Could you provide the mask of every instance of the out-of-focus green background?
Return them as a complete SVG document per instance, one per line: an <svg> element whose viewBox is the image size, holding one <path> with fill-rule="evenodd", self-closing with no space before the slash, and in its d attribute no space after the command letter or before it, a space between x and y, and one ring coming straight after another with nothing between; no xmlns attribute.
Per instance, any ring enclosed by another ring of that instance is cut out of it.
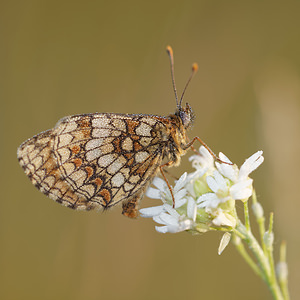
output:
<svg viewBox="0 0 300 300"><path fill-rule="evenodd" d="M221 234L215 233L193 236L186 233L162 235L154 231L154 222L149 219L130 220L122 216L120 206L106 213L78 212L62 207L39 192L25 176L17 161L16 150L19 144L33 135L50 128L63 116L81 113L98 112L142 113L166 115L174 111L175 103L171 85L169 63L165 50L166 45L172 45L175 55L175 72L179 92L183 88L193 62L199 62L199 71L188 90L185 98L192 106L198 118L190 137L198 135L216 152L222 151L240 165L246 158L259 149L264 150L265 162L253 175L255 186L266 213L275 212L275 236L276 260L281 239L287 240L291 293L294 299L299 295L300 241L299 227L300 79L300 2L295 1L85 1L2 1L0 12L1 45L0 50L1 143L0 262L0 299L221 299L272 299L264 283L249 269L231 244L219 257L217 251ZM186 170L192 171L186 156L181 166L170 171L177 176ZM144 199L142 207L150 206L154 200Z"/></svg>

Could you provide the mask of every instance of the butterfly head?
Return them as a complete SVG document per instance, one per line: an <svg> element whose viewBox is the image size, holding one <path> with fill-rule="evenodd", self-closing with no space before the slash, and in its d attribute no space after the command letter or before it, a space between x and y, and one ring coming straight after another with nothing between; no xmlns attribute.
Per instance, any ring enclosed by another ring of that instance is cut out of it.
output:
<svg viewBox="0 0 300 300"><path fill-rule="evenodd" d="M194 122L195 116L191 107L187 102L185 107L179 107L179 108L175 114L176 115L180 118L185 129L189 129L193 124Z"/></svg>

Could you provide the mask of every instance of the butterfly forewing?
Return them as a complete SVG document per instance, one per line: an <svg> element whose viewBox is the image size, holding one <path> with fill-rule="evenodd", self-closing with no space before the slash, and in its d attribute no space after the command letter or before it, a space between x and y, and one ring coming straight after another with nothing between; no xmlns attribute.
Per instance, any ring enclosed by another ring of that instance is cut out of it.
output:
<svg viewBox="0 0 300 300"><path fill-rule="evenodd" d="M67 117L58 122L54 129L42 133L28 140L19 147L18 157L23 168L30 179L40 190L54 200L72 208L89 210L95 208L107 208L125 200L130 203L133 199L140 198L161 164L163 156L163 150L166 146L166 142L162 135L166 130L167 119L160 117L145 115L98 114L90 114Z"/></svg>

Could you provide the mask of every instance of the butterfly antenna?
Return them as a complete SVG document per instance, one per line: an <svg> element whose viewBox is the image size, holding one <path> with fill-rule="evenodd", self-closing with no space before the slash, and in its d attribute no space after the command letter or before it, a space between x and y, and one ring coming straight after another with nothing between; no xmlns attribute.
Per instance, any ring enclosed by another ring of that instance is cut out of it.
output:
<svg viewBox="0 0 300 300"><path fill-rule="evenodd" d="M170 60L171 71L171 75L173 87L174 92L176 100L177 108L179 109L181 107L178 102L178 96L175 82L174 69L174 60L173 51L171 47L172 46L167 46L166 49L167 52Z"/></svg>
<svg viewBox="0 0 300 300"><path fill-rule="evenodd" d="M182 101L185 93L188 86L191 81L191 80L194 76L198 70L198 65L199 64L195 63L192 66L192 72L186 84L181 96L179 104L179 107L181 107Z"/></svg>

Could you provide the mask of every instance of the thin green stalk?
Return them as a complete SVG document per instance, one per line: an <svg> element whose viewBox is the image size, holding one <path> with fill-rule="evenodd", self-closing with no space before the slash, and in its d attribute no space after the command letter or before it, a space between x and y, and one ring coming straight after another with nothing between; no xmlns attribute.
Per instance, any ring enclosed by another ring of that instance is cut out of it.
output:
<svg viewBox="0 0 300 300"><path fill-rule="evenodd" d="M269 278L270 270L267 258L265 257L263 252L259 244L251 232L247 231L245 226L241 223L240 222L236 228L236 229L240 234L244 236L244 237L243 241L247 244L255 256L260 266L262 271L265 275L265 278Z"/></svg>
<svg viewBox="0 0 300 300"><path fill-rule="evenodd" d="M273 218L274 214L272 213L270 213L270 218L268 232L266 232L265 237L266 237L265 241L267 252L267 256L269 261L270 269L270 280L272 285L274 286L278 286L278 284L276 276L274 263L273 250L273 241L274 237L273 230Z"/></svg>
<svg viewBox="0 0 300 300"><path fill-rule="evenodd" d="M260 216L256 217L257 225L258 223L259 232L261 240L262 247L265 254L267 254L267 251L265 243L263 242L264 234L266 230L265 229L265 218L263 214L263 212ZM257 200L257 198L255 190L253 190L252 198L253 204L254 205L260 205Z"/></svg>
<svg viewBox="0 0 300 300"><path fill-rule="evenodd" d="M243 224L239 223L236 229L238 231L243 235L245 236L244 243L245 241L255 256L260 266L261 270L261 272L265 275L261 278L264 278L272 294L274 299L279 300L284 300L284 299L281 292L279 287L276 281L275 282L271 276L272 272L271 271L270 263L268 259L265 255L262 249L257 241L250 231L247 231L245 226Z"/></svg>
<svg viewBox="0 0 300 300"><path fill-rule="evenodd" d="M244 204L244 210L245 222L245 226L247 231L251 231L250 224L249 212L248 205L248 201L245 201Z"/></svg>
<svg viewBox="0 0 300 300"><path fill-rule="evenodd" d="M235 243L236 248L238 251L248 264L259 277L265 281L266 281L266 277L265 279L264 274L253 260L249 255L245 249L245 248L239 237L234 237L233 235L233 240L240 240L238 241L233 241L234 245Z"/></svg>
<svg viewBox="0 0 300 300"><path fill-rule="evenodd" d="M280 249L280 259L278 267L278 276L279 282L283 296L285 300L289 300L290 298L288 288L288 272L286 260L286 244L284 240L281 244Z"/></svg>

